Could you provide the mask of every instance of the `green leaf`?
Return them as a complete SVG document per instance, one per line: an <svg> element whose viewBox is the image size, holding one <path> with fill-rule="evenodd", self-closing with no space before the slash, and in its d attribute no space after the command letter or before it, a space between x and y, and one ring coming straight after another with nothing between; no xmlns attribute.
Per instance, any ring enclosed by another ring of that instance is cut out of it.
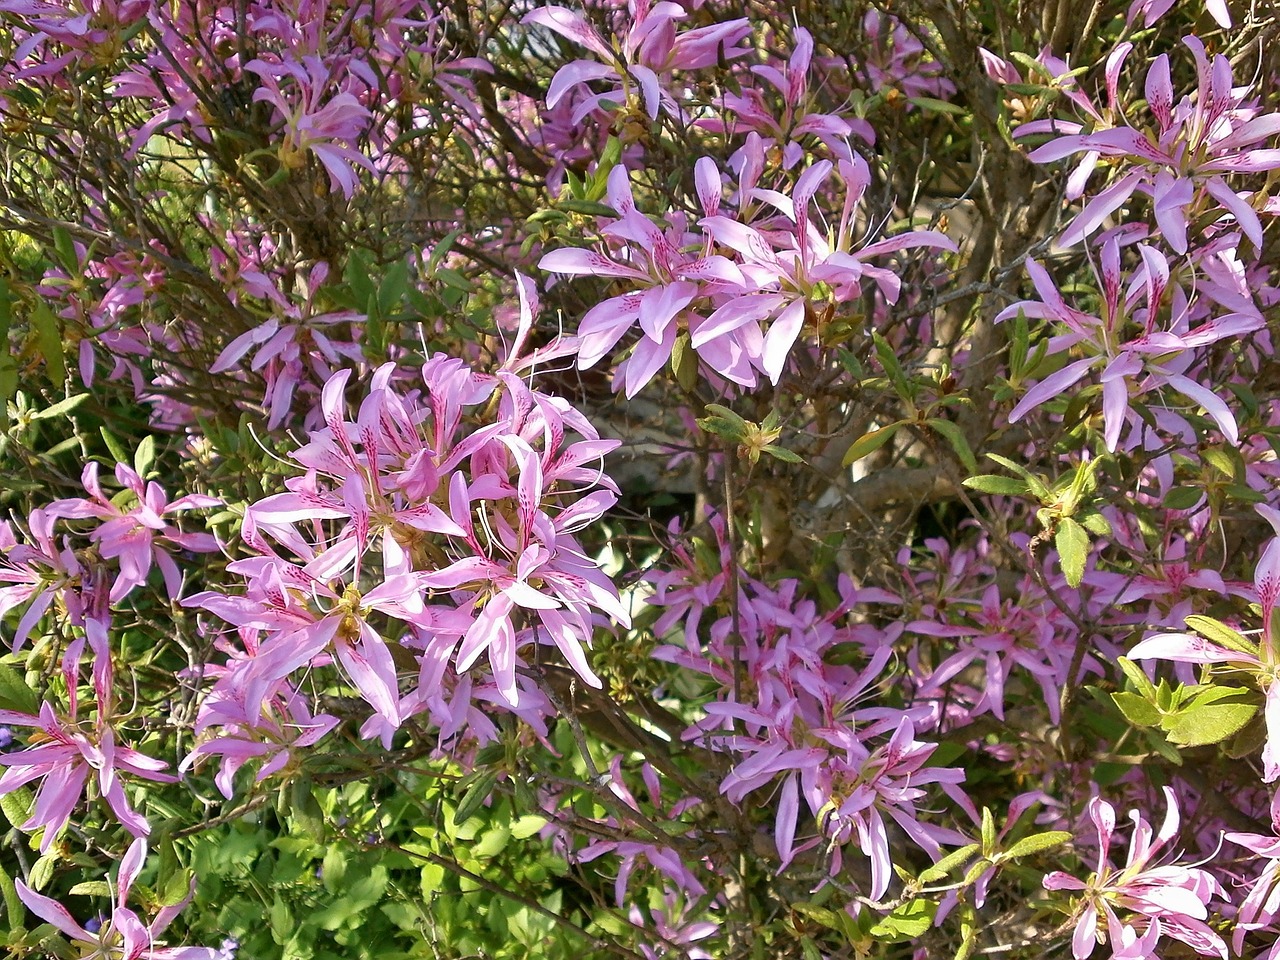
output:
<svg viewBox="0 0 1280 960"><path fill-rule="evenodd" d="M921 96L917 97L909 97L908 102L926 111L963 116L967 116L969 112L962 107L946 101L931 97Z"/></svg>
<svg viewBox="0 0 1280 960"><path fill-rule="evenodd" d="M1061 845L1072 839L1072 833L1065 831L1048 831L1022 838L1000 854L1000 859L1012 859L1038 853Z"/></svg>
<svg viewBox="0 0 1280 960"><path fill-rule="evenodd" d="M971 843L951 852L937 862L920 873L918 880L924 884L934 883L943 878L954 868L961 865L980 849L980 845L976 843Z"/></svg>
<svg viewBox="0 0 1280 960"><path fill-rule="evenodd" d="M889 441L903 425L903 421L898 421L863 435L854 442L846 452L842 460L842 466L846 467L879 449Z"/></svg>
<svg viewBox="0 0 1280 960"><path fill-rule="evenodd" d="M7 709L33 715L37 713L40 706L39 699L16 670L7 664L0 663L0 709Z"/></svg>
<svg viewBox="0 0 1280 960"><path fill-rule="evenodd" d="M986 453L987 457L1022 477L1027 482L1027 488L1032 495L1044 502L1051 500L1053 495L1041 478L1037 477L1021 465L1010 459L993 453Z"/></svg>
<svg viewBox="0 0 1280 960"><path fill-rule="evenodd" d="M63 416L69 413L89 398L90 394L84 393L66 398L32 415L31 420L43 420Z"/></svg>
<svg viewBox="0 0 1280 960"><path fill-rule="evenodd" d="M348 851L342 846L335 843L328 846L323 859L321 877L325 889L332 893L336 892L342 888L342 882L347 870L348 860Z"/></svg>
<svg viewBox="0 0 1280 960"><path fill-rule="evenodd" d="M1146 700L1154 701L1156 697L1156 689L1144 671L1133 661L1125 657L1118 657L1117 662L1128 680Z"/></svg>
<svg viewBox="0 0 1280 960"><path fill-rule="evenodd" d="M1249 695L1249 691L1232 688L1212 687L1199 694L1186 706L1175 714L1164 718L1162 725L1170 741L1184 747L1206 745L1220 742L1236 734L1252 719L1259 709L1258 704L1249 702L1220 702L1231 698Z"/></svg>
<svg viewBox="0 0 1280 960"><path fill-rule="evenodd" d="M452 248L456 240L463 232L463 228L456 228L448 233L442 240L435 244L426 266L426 276L430 277L435 275L438 266Z"/></svg>
<svg viewBox="0 0 1280 960"><path fill-rule="evenodd" d="M50 851L37 859L30 870L26 884L33 890L38 892L44 889L53 877L55 867L61 856L54 851Z"/></svg>
<svg viewBox="0 0 1280 960"><path fill-rule="evenodd" d="M960 916L962 942L955 955L953 960L967 960L973 953L977 943L978 927L972 906L966 906Z"/></svg>
<svg viewBox="0 0 1280 960"><path fill-rule="evenodd" d="M351 291L353 304L362 309L375 294L375 287L371 278L371 260L369 252L362 248L356 248L349 253L343 277Z"/></svg>
<svg viewBox="0 0 1280 960"><path fill-rule="evenodd" d="M107 447L110 454L116 462L127 462L129 458L126 450L119 440L104 426L100 428L100 433Z"/></svg>
<svg viewBox="0 0 1280 960"><path fill-rule="evenodd" d="M982 811L981 829L982 852L984 857L990 858L996 852L996 840L997 834L993 816L989 808L984 807Z"/></svg>
<svg viewBox="0 0 1280 960"><path fill-rule="evenodd" d="M1225 477L1233 479L1237 476L1237 463L1227 451L1217 447L1210 447L1201 452L1202 459Z"/></svg>
<svg viewBox="0 0 1280 960"><path fill-rule="evenodd" d="M962 485L981 493L992 495L1021 496L1027 493L1027 485L1024 480L996 475L978 475L963 480Z"/></svg>
<svg viewBox="0 0 1280 960"><path fill-rule="evenodd" d="M622 143L618 137L610 135L607 140L596 169L597 174L602 173L606 175L621 161L623 153Z"/></svg>
<svg viewBox="0 0 1280 960"><path fill-rule="evenodd" d="M309 776L303 775L297 777L292 781L288 817L291 827L311 840L320 841L324 840L324 814L314 795L312 780Z"/></svg>
<svg viewBox="0 0 1280 960"><path fill-rule="evenodd" d="M3 896L8 917L10 931L20 930L24 927L25 913L25 907L17 895L16 886L13 880L4 869L0 866L0 892Z"/></svg>
<svg viewBox="0 0 1280 960"><path fill-rule="evenodd" d="M30 790L24 787L0 795L0 809L11 826L18 827L29 820L32 815L34 803L34 798Z"/></svg>
<svg viewBox="0 0 1280 960"><path fill-rule="evenodd" d="M926 421L930 427L947 439L957 456L968 471L972 472L977 470L977 464L973 453L961 429L954 422L940 418L931 418Z"/></svg>
<svg viewBox="0 0 1280 960"><path fill-rule="evenodd" d="M54 243L55 252L60 263L69 275L73 277L81 277L82 273L73 238L65 227L55 226L51 230Z"/></svg>
<svg viewBox="0 0 1280 960"><path fill-rule="evenodd" d="M1188 510L1196 506L1204 497L1204 490L1196 487L1179 487L1168 492L1164 498L1163 505L1166 509L1175 510Z"/></svg>
<svg viewBox="0 0 1280 960"><path fill-rule="evenodd" d="M932 927L938 905L922 898L917 898L900 905L890 915L874 925L870 931L871 936L880 939L897 940L918 938Z"/></svg>
<svg viewBox="0 0 1280 960"><path fill-rule="evenodd" d="M511 838L511 831L504 825L485 831L479 841L473 844L468 851L469 856L479 859L490 859L496 856L505 849Z"/></svg>
<svg viewBox="0 0 1280 960"><path fill-rule="evenodd" d="M512 821L509 828L512 836L518 840L525 840L539 832L548 822L547 818L536 814L527 814Z"/></svg>
<svg viewBox="0 0 1280 960"><path fill-rule="evenodd" d="M745 436L738 426L732 422L719 417L698 418L696 422L703 431L717 435L733 443L741 443L745 441Z"/></svg>
<svg viewBox="0 0 1280 960"><path fill-rule="evenodd" d="M1123 691L1110 694L1113 700L1127 720L1135 726L1140 727L1154 727L1159 726L1161 719L1161 714L1154 704L1135 693L1127 691Z"/></svg>
<svg viewBox="0 0 1280 960"><path fill-rule="evenodd" d="M912 393L909 382L901 365L897 358L893 348L881 334L872 332L873 341L877 356L883 369L890 379L899 395L905 399L909 399Z"/></svg>
<svg viewBox="0 0 1280 960"><path fill-rule="evenodd" d="M389 266L378 289L377 296L377 306L379 315L384 318L391 316L402 301L408 288L409 274L408 263L400 259Z"/></svg>
<svg viewBox="0 0 1280 960"><path fill-rule="evenodd" d="M453 817L453 824L460 827L481 809L486 801L492 793L498 779L498 770L484 770L468 778L470 782Z"/></svg>
<svg viewBox="0 0 1280 960"><path fill-rule="evenodd" d="M1255 657L1259 656L1259 647L1235 630L1215 619L1199 615L1190 615L1185 618L1186 626L1219 646Z"/></svg>
<svg viewBox="0 0 1280 960"><path fill-rule="evenodd" d="M1225 754L1232 759L1242 759L1254 755L1265 745L1267 738L1266 724L1260 715L1247 724L1227 743L1222 748Z"/></svg>
<svg viewBox="0 0 1280 960"><path fill-rule="evenodd" d="M677 336L673 349L670 362L671 368L677 382L682 389L691 392L697 384L698 362L696 352L692 349L689 333L682 332Z"/></svg>
<svg viewBox="0 0 1280 960"><path fill-rule="evenodd" d="M614 209L606 204L592 200L584 199L567 198L559 201L558 206L562 209L575 213L589 216L617 218L618 214Z"/></svg>
<svg viewBox="0 0 1280 960"><path fill-rule="evenodd" d="M1055 537L1055 545L1058 551L1063 572L1069 586L1076 589L1081 583L1089 550L1089 536L1082 526L1070 517L1065 517L1060 520Z"/></svg>
<svg viewBox="0 0 1280 960"><path fill-rule="evenodd" d="M84 881L73 885L69 892L71 895L94 896L109 898L113 896L113 891L110 884L106 880Z"/></svg>
<svg viewBox="0 0 1280 960"><path fill-rule="evenodd" d="M440 267L433 272L432 279L438 280L446 286L462 292L469 293L472 289L472 283L456 269Z"/></svg>
<svg viewBox="0 0 1280 960"><path fill-rule="evenodd" d="M181 903L192 893L192 874L184 869L170 870L163 878L163 882L157 884L156 901L160 906L175 906Z"/></svg>
<svg viewBox="0 0 1280 960"><path fill-rule="evenodd" d="M1225 491L1231 498L1249 503L1260 503L1264 502L1268 499L1267 495L1243 484L1234 483L1226 486Z"/></svg>
<svg viewBox="0 0 1280 960"><path fill-rule="evenodd" d="M1111 524L1102 514L1095 512L1089 512L1078 515L1077 519L1084 528L1096 536L1103 537L1109 536L1112 532Z"/></svg>
<svg viewBox="0 0 1280 960"><path fill-rule="evenodd" d="M790 904L790 909L832 930L840 930L844 927L835 911L816 904L801 901Z"/></svg>
<svg viewBox="0 0 1280 960"><path fill-rule="evenodd" d="M37 344L45 362L50 381L59 386L67 379L63 353L64 349L61 321L51 310L43 299L39 299L31 312L30 321L36 335Z"/></svg>
<svg viewBox="0 0 1280 960"><path fill-rule="evenodd" d="M974 862L969 868L964 877L963 882L965 886L970 886L977 882L979 878L993 867L993 860L989 857L984 857ZM996 856L993 852L992 857Z"/></svg>
<svg viewBox="0 0 1280 960"><path fill-rule="evenodd" d="M745 434L748 428L748 422L739 415L730 409L720 404L711 403L706 405L705 412L719 418L727 421L731 423Z"/></svg>
<svg viewBox="0 0 1280 960"><path fill-rule="evenodd" d="M278 944L282 945L288 942L295 930L294 920L287 904L280 896L276 895L273 900L268 916L269 927L273 940Z"/></svg>
<svg viewBox="0 0 1280 960"><path fill-rule="evenodd" d="M762 452L768 454L778 460L789 463L798 464L802 464L805 462L802 457L790 450L780 446L769 444L761 448Z"/></svg>
<svg viewBox="0 0 1280 960"><path fill-rule="evenodd" d="M138 475L145 480L155 461L155 439L153 434L149 434L138 444L133 460L134 468Z"/></svg>
<svg viewBox="0 0 1280 960"><path fill-rule="evenodd" d="M1079 508L1083 496L1096 490L1097 482L1095 473L1100 461L1096 458L1076 466L1070 476L1070 480L1066 482L1066 494L1060 497L1058 504L1061 514L1068 517L1074 516ZM1065 477L1055 484L1055 490L1063 490Z"/></svg>

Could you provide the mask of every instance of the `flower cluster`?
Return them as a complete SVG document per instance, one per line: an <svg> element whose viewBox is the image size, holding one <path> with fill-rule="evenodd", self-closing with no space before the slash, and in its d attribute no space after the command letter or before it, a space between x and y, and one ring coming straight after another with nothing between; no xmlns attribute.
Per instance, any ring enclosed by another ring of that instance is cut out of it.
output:
<svg viewBox="0 0 1280 960"><path fill-rule="evenodd" d="M239 643L205 702L200 727L221 733L201 750L245 759L244 731L296 711L290 677L300 670L334 661L376 715L367 728L385 737L416 712L430 711L444 727L465 716L469 702L444 702L443 672L451 666L460 675L485 656L501 702L514 709L527 699L517 676L523 647L552 647L587 684L600 685L585 656L595 629L604 619L627 627L630 618L615 589L574 537L616 501L616 487L601 468L601 459L618 444L600 438L583 416L562 400L537 392L511 371L482 376L457 360L436 356L423 365L421 389L408 388L390 363L377 370L354 419L348 419L344 401L349 371L336 373L324 387L319 407L325 423L293 456L306 473L287 482L288 489L249 506L244 539L255 555L228 565L246 584L240 596L209 590L186 599L186 605L204 608L237 627ZM328 720L294 716L294 746ZM287 740L277 737L273 748L276 766L283 763ZM401 691L405 663L415 664L408 694ZM491 411L489 421L476 423L480 407Z"/></svg>

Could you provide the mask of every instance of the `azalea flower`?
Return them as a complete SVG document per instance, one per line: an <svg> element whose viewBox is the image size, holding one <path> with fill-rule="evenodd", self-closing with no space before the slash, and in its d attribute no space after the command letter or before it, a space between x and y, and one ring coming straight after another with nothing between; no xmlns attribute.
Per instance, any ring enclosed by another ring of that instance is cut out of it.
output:
<svg viewBox="0 0 1280 960"><path fill-rule="evenodd" d="M673 71L699 69L747 54L747 48L737 46L752 33L747 19L737 19L677 33L676 24L689 16L678 4L670 2L633 2L626 4L627 31L613 43L606 39L580 14L561 6L549 5L535 9L522 22L542 25L591 51L603 61L576 60L561 68L552 79L546 95L547 108L554 108L567 93L591 81L617 78L618 84L607 91L586 97L575 109L572 120L575 124L606 103L630 106L634 101L653 121L664 104L674 115L680 112L665 88Z"/></svg>
<svg viewBox="0 0 1280 960"><path fill-rule="evenodd" d="M119 822L135 836L146 836L150 831L149 823L128 802L121 773L161 783L175 783L178 778L163 772L168 765L118 742L111 720L114 700L113 674L105 624L91 620L86 624L93 652L93 681L97 704L93 723L81 719L77 690L79 683L79 663L86 641L83 637L71 642L64 656L62 670L70 704L65 714L59 714L48 701L42 702L38 716L10 710L0 710L0 722L10 725L34 728L24 749L0 754L0 764L8 768L0 779L0 794L8 793L39 779L33 814L18 828L29 831L44 828L40 852L46 852L69 821L91 778Z"/></svg>
<svg viewBox="0 0 1280 960"><path fill-rule="evenodd" d="M33 890L21 879L15 883L19 899L35 914L55 927L79 947L78 956L86 960L217 960L221 953L216 949L204 947L166 947L158 945L158 939L191 899L191 892L179 903L162 907L149 924L145 924L134 910L126 906L127 899L146 859L146 843L138 838L130 847L121 862L115 885L116 892L111 916L91 930L77 922L62 904Z"/></svg>
<svg viewBox="0 0 1280 960"><path fill-rule="evenodd" d="M0 522L0 585L0 611L0 617L25 603L27 607L18 622L11 647L16 652L22 648L31 632L56 599L61 602L73 626L83 626L86 607L103 606L97 602L91 576L68 544L59 549L53 534L54 515L37 507L27 515L30 543L19 542L8 521Z"/></svg>
<svg viewBox="0 0 1280 960"><path fill-rule="evenodd" d="M1267 736L1262 754L1264 783L1280 779L1280 653L1277 649L1273 628L1273 613L1280 602L1280 511L1262 504L1255 508L1272 526L1277 535L1268 542L1255 568L1254 576L1255 592L1262 611L1262 640L1254 649L1226 649L1194 634L1182 633L1159 633L1146 638L1129 651L1128 657L1133 660L1159 659L1185 663L1220 664L1241 670L1253 677L1265 696L1264 714Z"/></svg>
<svg viewBox="0 0 1280 960"><path fill-rule="evenodd" d="M1171 281L1169 261L1153 247L1139 243L1140 264L1125 285L1118 238L1111 236L1102 247L1095 273L1101 308L1096 316L1068 304L1044 267L1032 258L1025 262L1039 299L1015 302L997 315L997 322L1017 316L1055 320L1061 331L1049 340L1047 353L1084 352L1084 358L1073 360L1029 389L1008 416L1013 423L1097 370L1102 387L1103 436L1108 451L1117 450L1125 422L1139 419L1129 405L1134 398L1167 386L1189 398L1207 412L1230 443L1239 443L1239 427L1225 400L1188 374L1199 350L1224 340L1239 338L1265 327L1264 318L1256 308L1227 313L1191 324L1199 311L1179 284Z"/></svg>
<svg viewBox="0 0 1280 960"><path fill-rule="evenodd" d="M134 494L138 503L126 512L103 493L98 479L99 465L91 460L83 469L82 482L90 497L58 500L48 507L49 515L71 519L96 519L104 521L88 535L104 558L118 560L120 568L109 593L109 600L115 604L147 580L153 560L161 570L170 599L176 600L181 592L182 576L177 564L164 545L197 552L216 552L219 548L216 538L204 533L184 533L164 518L184 511L221 505L221 499L194 493L170 502L163 488L154 481L146 483L128 464L118 463L115 469L116 481Z"/></svg>
<svg viewBox="0 0 1280 960"><path fill-rule="evenodd" d="M1114 808L1097 796L1091 799L1086 810L1097 832L1098 854L1097 867L1085 882L1058 870L1045 876L1045 889L1079 892L1075 908L1076 926L1071 945L1075 960L1083 960L1110 936L1115 955L1135 958L1156 956L1153 951L1160 934L1182 941L1201 955L1227 958L1227 946L1220 936L1207 924L1209 900L1215 896L1226 900L1226 893L1210 873L1197 867L1158 863L1157 854L1176 836L1180 820L1175 796L1170 788L1164 787L1167 811L1159 832L1153 836L1150 825L1137 809L1130 812L1134 827L1124 867L1117 869L1110 860L1116 821ZM1123 921L1117 911L1125 911L1129 918Z"/></svg>
<svg viewBox="0 0 1280 960"><path fill-rule="evenodd" d="M1189 222L1207 207L1219 207L1232 217L1257 249L1262 249L1262 226L1250 194L1239 194L1224 178L1227 174L1263 172L1280 167L1280 150L1262 148L1257 145L1280 132L1280 113L1260 114L1246 102L1247 87L1234 87L1230 62L1220 53L1210 62L1202 42L1193 35L1182 38L1196 60L1199 84L1195 97L1185 97L1175 106L1168 55L1159 55L1148 70L1145 87L1146 101L1155 126L1148 130L1122 125L1087 133L1078 132L1060 136L1029 153L1029 159L1045 164L1082 152L1089 164L1098 156L1122 159L1120 177L1091 199L1058 241L1066 246L1080 242L1093 233L1137 191L1151 196L1155 220L1175 253L1187 252Z"/></svg>
<svg viewBox="0 0 1280 960"><path fill-rule="evenodd" d="M261 84L252 96L255 101L266 101L275 106L284 125L278 148L281 165L289 171L304 166L307 152L312 152L327 170L332 188L350 199L358 184L356 168L374 171L373 162L353 146L368 128L371 121L370 111L350 91L334 89L338 84L337 64L327 63L320 58L308 56L299 62L289 59L272 62L257 58L244 65L244 69L259 76ZM355 63L348 63L347 70L356 69Z"/></svg>

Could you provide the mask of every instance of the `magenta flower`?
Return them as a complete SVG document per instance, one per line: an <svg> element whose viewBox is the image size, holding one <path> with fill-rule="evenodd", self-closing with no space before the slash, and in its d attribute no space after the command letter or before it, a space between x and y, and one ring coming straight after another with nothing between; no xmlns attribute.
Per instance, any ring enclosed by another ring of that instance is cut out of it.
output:
<svg viewBox="0 0 1280 960"><path fill-rule="evenodd" d="M604 62L577 60L562 67L552 79L546 98L548 108L554 108L565 95L584 83L615 78L619 82L610 90L587 97L577 106L572 117L575 124L607 102L628 107L636 105L653 121L664 103L672 113L679 113L665 87L673 70L691 70L712 66L750 51L737 45L752 32L748 20L738 19L677 33L675 24L689 15L677 4L669 2L629 4L625 15L629 22L625 35L611 44L580 14L553 4L533 10L523 21L544 26L593 52Z"/></svg>
<svg viewBox="0 0 1280 960"><path fill-rule="evenodd" d="M711 960L715 955L702 947L699 943L720 932L720 925L710 920L689 920L677 896L671 891L664 894L662 908L650 908L651 922L647 922L639 907L635 905L631 907L629 915L631 923L644 928L652 929L655 940L653 944L641 944L640 950L646 960Z"/></svg>
<svg viewBox="0 0 1280 960"><path fill-rule="evenodd" d="M258 556L230 564L228 569L268 585L265 592L280 599L267 608L256 607L250 597L232 598L213 593L198 594L185 603L205 606L236 625L280 630L263 643L258 655L244 668L251 679L245 697L251 717L259 709L266 691L293 671L311 663L322 654L331 653L346 672L353 686L394 728L401 720L396 668L387 642L370 621L373 610L409 621L423 611L418 579L410 575L393 576L364 593L353 584L335 590L335 585L285 561ZM298 592L312 599L314 606L297 601Z"/></svg>
<svg viewBox="0 0 1280 960"><path fill-rule="evenodd" d="M724 215L709 215L699 222L711 238L738 254L740 268L750 282L727 294L705 322L691 328L691 345L702 351L729 334L753 331L748 341L759 341L758 351L750 359L775 385L810 310L825 306L824 299L843 304L862 294L866 284L873 284L888 303L897 302L902 281L889 269L869 262L875 257L923 246L955 252L955 243L936 231L911 231L859 247L856 209L872 179L869 167L860 156L833 164L845 196L840 216L832 230L818 229L822 214L812 203L834 169L826 159L809 166L799 175L789 197L773 191L757 190L753 192L786 218L770 223L770 230L760 229ZM757 325L762 320L772 321L762 340Z"/></svg>
<svg viewBox="0 0 1280 960"><path fill-rule="evenodd" d="M98 480L98 463L90 462L83 468L82 483L90 495L89 499L75 498L56 501L47 509L50 515L73 519L97 519L104 521L89 534L104 558L118 560L120 569L109 594L110 601L115 604L136 587L145 583L153 561L160 567L170 599L177 599L181 591L182 575L176 563L164 545L197 552L217 552L218 541L210 534L184 533L163 518L183 511L220 505L222 501L212 496L192 494L170 502L164 490L154 481L147 483L128 465L119 462L114 470L117 481L134 494L139 503L125 512L103 493Z"/></svg>
<svg viewBox="0 0 1280 960"><path fill-rule="evenodd" d="M460 361L436 355L422 368L426 390L403 395L395 389L393 364L377 369L354 422L346 418L343 393L351 371L339 371L324 385L317 413L324 423L293 456L309 472L286 482L287 492L268 497L247 509L243 542L259 555L235 561L227 568L248 580L243 597L209 590L188 599L237 627L247 655L234 661L217 688L228 710L226 739L215 749L240 764L251 755L235 727L259 728L263 706L293 671L336 663L378 715L363 730L386 740L407 716L424 710L449 722L468 716L469 694L449 702L440 689L454 682L445 669L457 648L456 669L465 672L487 651L497 685L493 695L505 706L522 712L529 690L516 675L519 646L534 642L556 647L585 682L600 685L584 654L602 613L625 625L630 620L613 586L573 537L617 501L616 489L598 463L618 442L601 439L584 416L565 401L533 391L513 370L564 348L556 343L520 356L532 321L533 297L522 285L522 318L513 352L496 376L480 375ZM393 645L419 658L418 687L403 696ZM475 407L488 403L488 423L474 424ZM286 761L273 750L269 763Z"/></svg>
<svg viewBox="0 0 1280 960"><path fill-rule="evenodd" d="M836 115L813 111L809 80L814 50L812 34L801 26L794 30L794 47L790 60L780 68L768 64L753 66L751 70L782 97L782 111L775 110L768 103L762 88L748 86L739 94L725 92L722 96L723 107L734 115L732 119L710 117L696 121L697 126L719 133L731 132L738 134L754 131L760 134L767 149L781 143L784 169L793 168L806 154L801 142L811 133L838 158L853 159L847 138L854 134L870 144L875 142L874 132L866 121L859 118L849 120Z"/></svg>
<svg viewBox="0 0 1280 960"><path fill-rule="evenodd" d="M89 960L218 960L219 950L203 947L166 947L158 945L158 939L190 900L190 893L179 903L162 907L149 924L144 924L136 912L125 905L146 858L146 842L138 838L130 847L121 862L115 886L116 890L112 913L96 930L90 931L76 921L63 905L34 891L22 879L15 882L19 899L35 914L55 927L80 948L79 956Z"/></svg>
<svg viewBox="0 0 1280 960"><path fill-rule="evenodd" d="M1264 782L1270 783L1280 779L1280 659L1273 630L1273 613L1280 602L1280 511L1258 504L1257 511L1270 522L1277 535L1268 542L1255 568L1254 579L1256 595L1262 610L1262 640L1254 652L1220 647L1197 635L1185 633L1160 633L1145 638L1128 653L1130 660L1159 659L1183 663L1224 664L1250 674L1265 696L1264 713L1267 735L1262 754Z"/></svg>
<svg viewBox="0 0 1280 960"><path fill-rule="evenodd" d="M1241 904L1235 922L1232 946L1237 955L1244 956L1244 940L1250 931L1269 930L1274 935L1277 918L1280 917L1280 836L1228 832L1224 838L1244 847L1265 863L1262 871L1249 885L1249 890ZM1280 954L1280 937L1276 937L1270 949L1254 956L1259 960L1275 960ZM1280 825L1273 822L1273 831Z"/></svg>
<svg viewBox="0 0 1280 960"><path fill-rule="evenodd" d="M359 324L366 318L349 310L303 317L295 305L280 306L267 321L237 337L227 344L210 368L210 373L222 373L232 369L251 353L248 368L262 375L265 381L263 404L268 413L267 428L275 429L285 422L300 388L326 383L344 365L361 363L364 358L362 347L348 337L359 339Z"/></svg>
<svg viewBox="0 0 1280 960"><path fill-rule="evenodd" d="M1101 308L1097 317L1067 304L1046 270L1032 258L1025 263L1040 299L1017 302L996 316L998 322L1019 315L1055 321L1061 325L1060 332L1049 341L1048 353L1055 354L1070 350L1086 353L1030 388L1008 416L1013 423L1097 370L1101 384L1105 443L1109 451L1117 450L1125 422L1139 419L1129 406L1133 398L1168 386L1206 410L1230 443L1239 443L1238 425L1226 402L1214 391L1187 374L1201 349L1224 340L1241 337L1265 326L1261 313L1254 309L1204 319L1192 326L1193 319L1203 312L1199 301L1190 301L1180 285L1171 281L1168 260L1150 245L1138 244L1141 265L1124 284L1119 242L1113 235L1103 246L1095 273Z"/></svg>
<svg viewBox="0 0 1280 960"><path fill-rule="evenodd" d="M266 101L275 106L284 125L278 149L281 165L288 170L297 170L305 164L307 151L314 154L328 172L332 187L349 199L358 185L356 167L374 171L373 161L352 146L370 126L371 113L351 92L333 89L338 86L336 64L327 64L318 57L307 56L300 63L289 59L273 63L258 59L246 63L244 69L257 75L262 84L253 95L254 101Z"/></svg>
<svg viewBox="0 0 1280 960"><path fill-rule="evenodd" d="M1176 0L1133 0L1126 15L1127 22L1131 23L1141 14L1144 27L1151 27L1175 5ZM1204 9L1222 28L1230 28L1233 23L1226 0L1204 0Z"/></svg>
<svg viewBox="0 0 1280 960"><path fill-rule="evenodd" d="M59 600L73 625L83 627L87 595L90 608L96 603L88 573L70 546L58 547L53 536L53 515L38 508L30 512L27 522L30 533L30 544L17 541L8 522L0 522L0 584L8 584L0 587L0 617L23 604L28 604L17 625L12 646L15 652L21 649L33 629L55 600Z"/></svg>
<svg viewBox="0 0 1280 960"><path fill-rule="evenodd" d="M739 268L724 256L710 255L709 239L686 232L684 216L673 212L663 229L637 210L626 169L619 165L609 173L608 200L621 217L603 228L609 253L573 248L549 251L539 263L541 269L562 274L613 277L626 282L632 291L604 300L586 313L578 329L579 367L586 370L605 357L632 327L638 325L643 336L617 372L630 399L670 360L681 327L696 328L709 308L707 298L719 292L729 292L749 284ZM735 382L752 386L756 380L749 359L758 346L724 337L710 348L699 351L717 372ZM696 164L701 205L708 216L718 208L722 186L713 162L705 158Z"/></svg>
<svg viewBox="0 0 1280 960"><path fill-rule="evenodd" d="M1235 221L1258 250L1262 246L1262 228L1251 194L1239 194L1224 178L1224 174L1262 172L1280 167L1280 150L1258 148L1258 144L1280 132L1280 113L1260 114L1245 102L1247 87L1234 87L1230 62L1218 53L1210 64L1203 43L1193 35L1182 40L1195 57L1199 80L1197 93L1175 105L1167 54L1157 57L1147 73L1145 94L1155 127L1148 131L1126 126L1061 136L1031 152L1029 158L1045 164L1083 151L1091 168L1093 156L1120 158L1122 175L1089 201L1058 242L1068 245L1078 243L1094 232L1137 191L1150 195L1156 221L1176 254L1188 251L1188 224L1206 209L1220 208Z"/></svg>
<svg viewBox="0 0 1280 960"><path fill-rule="evenodd" d="M93 651L93 682L97 701L94 721L81 720L78 708L79 659L85 644L84 637L73 642L66 651L62 667L70 702L67 712L60 716L48 701L43 702L38 716L0 709L0 723L36 728L28 735L26 749L0 754L0 764L8 768L0 779L0 794L8 793L33 781L41 780L31 817L18 827L30 831L44 827L40 850L45 853L70 818L91 780L120 823L135 836L145 836L151 831L146 819L133 809L125 794L121 773L161 783L177 782L177 778L163 772L168 765L117 742L111 719L114 699L110 651L106 646L106 626L91 620L87 625Z"/></svg>
<svg viewBox="0 0 1280 960"><path fill-rule="evenodd" d="M517 500L518 527L487 549L478 538L472 521L473 505L478 500L461 474L454 474L450 490L451 515L462 524L474 554L421 578L425 587L461 593L476 618L463 636L457 655L457 670L465 671L487 650L499 691L512 704L516 704L515 655L521 640L516 621L532 620L565 657L575 672L594 687L602 684L589 665L582 645L591 638L593 606L626 627L631 619L605 577L574 546L571 538L558 535L598 518L614 499L611 493L550 521L538 508L544 495L544 475L534 450L517 438L503 438L519 466ZM482 520L487 528L503 530L496 518Z"/></svg>
<svg viewBox="0 0 1280 960"><path fill-rule="evenodd" d="M1208 871L1195 867L1157 863L1157 853L1177 835L1179 820L1176 798L1170 788L1163 788L1168 810L1159 833L1153 836L1151 827L1137 810L1131 811L1134 829L1124 868L1116 869L1109 860L1116 821L1114 807L1097 797L1090 799L1087 812L1098 834L1098 866L1085 882L1058 870L1044 877L1045 889L1076 891L1081 895L1075 906L1076 926L1072 941L1074 960L1083 960L1110 935L1118 956L1155 957L1151 951L1160 933L1184 943L1201 955L1227 958L1227 946L1220 936L1207 924L1209 900L1215 896L1226 900L1226 893ZM1117 910L1126 912L1128 919L1122 920ZM1113 942L1119 933L1121 943Z"/></svg>
<svg viewBox="0 0 1280 960"><path fill-rule="evenodd" d="M245 669L228 669L224 677L202 702L194 733L202 739L180 764L179 772L183 773L205 756L222 757L214 783L228 800L233 796L233 780L238 770L249 760L263 760L255 776L255 782L261 782L284 768L299 749L314 746L339 723L338 718L328 714L313 715L302 692L283 683L259 705L248 707L249 696L245 689L249 671Z"/></svg>

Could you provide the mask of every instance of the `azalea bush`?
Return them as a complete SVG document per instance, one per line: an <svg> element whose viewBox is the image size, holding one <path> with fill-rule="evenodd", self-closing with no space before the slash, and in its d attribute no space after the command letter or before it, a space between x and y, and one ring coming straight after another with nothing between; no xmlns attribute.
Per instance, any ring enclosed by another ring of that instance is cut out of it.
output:
<svg viewBox="0 0 1280 960"><path fill-rule="evenodd" d="M556 4L0 0L0 331L0 503L0 935L15 958L717 957L1280 957L1280 386L1273 184L1280 169L1280 27L1264 5L1208 0L1065 3L726 4L713 0Z"/></svg>

